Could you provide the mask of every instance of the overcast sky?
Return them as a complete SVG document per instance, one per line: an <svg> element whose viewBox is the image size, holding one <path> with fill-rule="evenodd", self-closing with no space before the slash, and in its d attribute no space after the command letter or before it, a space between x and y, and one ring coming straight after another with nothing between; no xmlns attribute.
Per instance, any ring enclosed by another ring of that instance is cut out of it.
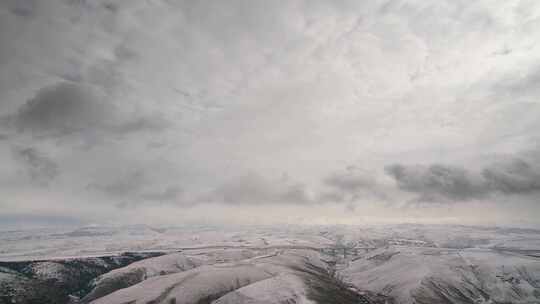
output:
<svg viewBox="0 0 540 304"><path fill-rule="evenodd" d="M237 223L392 223L396 222L540 225L540 2L535 0L325 1L21 0L0 0L0 221L7 223L35 222L54 224L89 223L142 223L165 225L202 222Z"/></svg>

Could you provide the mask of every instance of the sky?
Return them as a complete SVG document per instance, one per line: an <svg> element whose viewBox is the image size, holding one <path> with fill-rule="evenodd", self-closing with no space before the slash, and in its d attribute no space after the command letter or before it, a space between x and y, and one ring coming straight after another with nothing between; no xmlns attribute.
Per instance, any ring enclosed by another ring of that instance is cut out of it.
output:
<svg viewBox="0 0 540 304"><path fill-rule="evenodd" d="M1 0L0 5L0 219L5 225L96 223L142 223L164 225L195 223L306 224L424 223L540 226L540 25L540 2L533 0L476 0L297 1L49 0Z"/></svg>

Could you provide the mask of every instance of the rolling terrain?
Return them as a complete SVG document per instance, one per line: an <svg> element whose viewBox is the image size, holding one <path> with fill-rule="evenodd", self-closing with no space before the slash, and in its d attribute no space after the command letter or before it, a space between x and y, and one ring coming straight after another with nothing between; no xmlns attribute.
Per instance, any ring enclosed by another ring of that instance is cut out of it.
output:
<svg viewBox="0 0 540 304"><path fill-rule="evenodd" d="M170 228L157 229L146 226L108 227L86 227L63 231L1 231L0 303L120 303L216 303L401 303L408 304L449 303L511 303L524 304L540 302L540 232L536 230L494 227L396 225L392 226L321 226L224 228L208 227ZM49 240L62 250L55 251ZM45 253L51 257L35 259ZM32 248L31 240L37 240Z"/></svg>

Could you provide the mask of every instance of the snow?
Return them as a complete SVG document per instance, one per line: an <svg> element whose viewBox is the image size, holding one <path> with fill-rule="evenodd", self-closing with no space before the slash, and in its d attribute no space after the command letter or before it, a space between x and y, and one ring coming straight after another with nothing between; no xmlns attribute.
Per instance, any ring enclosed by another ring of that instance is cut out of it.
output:
<svg viewBox="0 0 540 304"><path fill-rule="evenodd" d="M304 285L293 266L304 267L306 261L320 262L319 254L307 251L296 250L289 252L277 252L273 254L245 260L238 262L207 265L179 273L154 277L128 288L120 289L91 303L96 304L106 303L110 304L131 302L136 303L146 303L152 301L157 301L151 303L169 303L175 299L176 303L196 303L204 299L220 299L215 303L234 303L240 299L247 301L252 298L260 300L264 303L283 303L286 299L297 301L294 303L312 303L307 299Z"/></svg>
<svg viewBox="0 0 540 304"><path fill-rule="evenodd" d="M301 229L295 231L283 228L260 227L251 229L214 227L186 227L158 229L142 225L137 226L105 227L95 226L72 229L50 229L7 231L0 231L0 261L12 261L62 259L72 257L80 257L99 256L119 254L126 251L160 251L173 252L185 249L210 249L218 247L237 248L263 248L269 246L322 246L332 243L328 240L315 233Z"/></svg>
<svg viewBox="0 0 540 304"><path fill-rule="evenodd" d="M244 260L255 256L260 251L256 250L236 249L217 249L208 251L198 250L190 250L185 253L173 253L153 258L142 260L131 264L125 267L113 270L99 277L93 282L94 288L84 300L92 300L112 292L118 289L131 286L151 277L181 272L205 265L209 265Z"/></svg>
<svg viewBox="0 0 540 304"><path fill-rule="evenodd" d="M364 257L353 262L341 272L345 277L355 285L376 292L385 293L394 297L401 303L414 303L415 297L422 298L427 296L432 297L434 292L433 287L440 286L454 286L462 290L478 288L483 292L489 294L489 298L500 302L525 303L532 303L537 300L534 290L540 287L534 285L540 282L540 263L538 259L525 256L502 253L487 249L476 248L460 250L456 249L424 248L414 248L397 246L377 250ZM531 275L533 279L527 282L526 275Z"/></svg>
<svg viewBox="0 0 540 304"><path fill-rule="evenodd" d="M226 267L205 266L185 272L151 278L131 287L119 290L109 295L92 302L95 304L110 304L131 302L136 303L147 303L151 301L156 301L156 303L170 303L171 299L175 298L177 304L186 303L197 303L198 300L226 293L235 289L254 282L271 277L271 275L262 268L257 267L253 265L238 265Z"/></svg>
<svg viewBox="0 0 540 304"><path fill-rule="evenodd" d="M122 227L91 226L74 229L52 229L21 231L0 231L0 261L45 260L31 265L37 277L43 279L63 279L63 268L54 260L66 257L82 257L118 254L125 251L146 252L158 251L168 254L139 261L107 273L93 280L94 290L84 299L96 303L146 303L158 299L157 303L188 303L211 299L217 304L242 303L311 303L306 297L305 274L300 269L308 264L323 269L336 262L340 276L355 286L357 290L389 295L397 299L398 303L416 303L420 304L444 302L460 303L462 297L479 303L493 301L517 303L537 303L540 296L540 231L532 229L435 225L326 226L244 227L185 227L158 229L142 225ZM0 267L0 282L15 282L19 276ZM351 253L340 255L342 248L358 248L356 257ZM331 249L340 248L335 256L323 254L318 248L328 248L327 253L332 253Z"/></svg>
<svg viewBox="0 0 540 304"><path fill-rule="evenodd" d="M306 292L304 283L296 276L289 274L282 274L271 278L259 281L231 292L225 295L214 302L214 304L276 304L287 303L310 304L315 303L306 298Z"/></svg>

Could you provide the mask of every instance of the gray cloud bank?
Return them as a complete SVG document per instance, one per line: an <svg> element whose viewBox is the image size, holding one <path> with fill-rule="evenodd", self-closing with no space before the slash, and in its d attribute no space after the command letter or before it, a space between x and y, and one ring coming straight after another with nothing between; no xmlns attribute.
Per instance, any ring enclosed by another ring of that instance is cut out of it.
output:
<svg viewBox="0 0 540 304"><path fill-rule="evenodd" d="M426 165L390 165L385 168L386 173L394 179L398 187L405 191L419 194L417 201L466 201L476 199L481 199L492 194L501 195L533 195L540 198L540 167L536 159L529 159L522 157L513 156L503 158L476 171L454 166L440 164Z"/></svg>
<svg viewBox="0 0 540 304"><path fill-rule="evenodd" d="M222 202L228 204L281 204L285 203L294 204L305 204L313 201L306 190L305 186L300 183L293 183L287 180L269 180L255 173L251 173L246 175L235 178L214 190L210 195L202 200Z"/></svg>
<svg viewBox="0 0 540 304"><path fill-rule="evenodd" d="M326 175L318 181L319 186L308 185L293 179L285 175L278 179L269 179L253 172L230 180L218 187L209 194L203 196L200 201L217 202L234 205L284 204L303 205L339 204L348 203L354 204L367 198L377 201L387 202L392 199L385 192L389 189L381 184L373 173L366 172L355 166L351 165L342 170L337 170Z"/></svg>
<svg viewBox="0 0 540 304"><path fill-rule="evenodd" d="M270 181L255 174L248 175L230 182L217 189L211 199L229 204L287 203L298 204L345 203L357 203L368 199L385 203L400 201L398 190L416 194L413 202L436 203L465 203L472 200L484 200L489 201L499 196L540 198L540 169L535 152L528 155L500 156L483 167L471 169L460 165L436 164L425 165L417 164L392 164L384 167L384 173L394 181L397 189L382 183L374 173L364 172L356 166L349 166L344 170L331 173L320 180L324 187L315 191L301 183L293 183L287 180Z"/></svg>
<svg viewBox="0 0 540 304"><path fill-rule="evenodd" d="M183 191L181 187L173 182L172 184L165 181L157 182L149 175L149 169L133 169L125 173L114 179L95 181L87 185L87 190L98 192L115 201L116 206L122 208L137 207L138 205L150 203L182 204L187 205L188 202L182 202L181 196Z"/></svg>

